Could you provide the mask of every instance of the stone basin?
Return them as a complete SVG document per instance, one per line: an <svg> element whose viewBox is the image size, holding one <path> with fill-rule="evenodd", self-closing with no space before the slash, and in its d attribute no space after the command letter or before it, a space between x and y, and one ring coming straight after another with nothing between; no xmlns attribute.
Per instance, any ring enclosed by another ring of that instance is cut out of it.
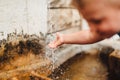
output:
<svg viewBox="0 0 120 80"><path fill-rule="evenodd" d="M51 75L49 76L54 80L118 80L120 79L119 76L120 76L119 73L120 69L119 71L119 66L120 65L115 65L116 61L118 64L120 64L119 59L120 58L113 54L118 53L119 53L119 46L120 42L116 42L110 41L109 42L105 41L104 42L100 42L100 43L87 46L86 44L86 48L82 46L80 47L81 49L82 50L78 49L78 53L74 54L73 52L73 56L71 56L72 54L71 50L70 52L63 55L58 55L61 56L65 56L63 57L61 57L63 62L63 63L59 60L61 58L57 58L59 59L57 60L56 59L55 68ZM117 73L116 70L116 66L117 68ZM59 52L57 55L60 54ZM66 55L67 58L65 58ZM69 59L68 57L69 55ZM67 60L64 60L65 59Z"/></svg>

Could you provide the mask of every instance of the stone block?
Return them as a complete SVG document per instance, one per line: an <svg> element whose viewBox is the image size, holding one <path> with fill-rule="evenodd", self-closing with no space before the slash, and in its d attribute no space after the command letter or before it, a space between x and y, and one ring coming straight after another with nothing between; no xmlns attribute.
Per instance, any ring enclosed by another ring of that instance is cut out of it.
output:
<svg viewBox="0 0 120 80"><path fill-rule="evenodd" d="M77 10L73 9L49 9L48 12L48 33L56 32L62 30L77 26L80 26L81 24L81 18Z"/></svg>
<svg viewBox="0 0 120 80"><path fill-rule="evenodd" d="M48 7L70 7L71 0L49 0L48 3Z"/></svg>

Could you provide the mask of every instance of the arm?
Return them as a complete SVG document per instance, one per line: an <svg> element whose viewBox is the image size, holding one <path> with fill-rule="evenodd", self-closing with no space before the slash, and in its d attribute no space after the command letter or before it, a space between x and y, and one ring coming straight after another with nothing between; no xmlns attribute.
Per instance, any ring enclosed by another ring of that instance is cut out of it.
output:
<svg viewBox="0 0 120 80"><path fill-rule="evenodd" d="M103 36L100 35L95 32L94 32L90 30L83 30L75 33L63 35L63 39L64 37L63 42L66 44L89 44L97 42L104 39Z"/></svg>
<svg viewBox="0 0 120 80"><path fill-rule="evenodd" d="M48 45L52 48L55 48L60 45L65 44L89 44L97 42L106 38L106 37L110 37L112 35L107 36L109 35L104 35L104 36L99 34L99 33L96 32L91 30L83 30L81 31L69 34L61 34L57 33L57 37L56 40L55 40Z"/></svg>

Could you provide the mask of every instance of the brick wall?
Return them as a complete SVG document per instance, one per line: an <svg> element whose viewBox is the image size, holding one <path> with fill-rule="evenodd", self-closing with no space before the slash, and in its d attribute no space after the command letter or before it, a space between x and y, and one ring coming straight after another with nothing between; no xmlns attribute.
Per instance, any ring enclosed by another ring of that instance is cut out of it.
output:
<svg viewBox="0 0 120 80"><path fill-rule="evenodd" d="M71 28L79 28L80 30L81 26L81 17L76 9L72 8L70 5L70 0L50 0L48 3L48 33L53 33L61 31L67 30Z"/></svg>

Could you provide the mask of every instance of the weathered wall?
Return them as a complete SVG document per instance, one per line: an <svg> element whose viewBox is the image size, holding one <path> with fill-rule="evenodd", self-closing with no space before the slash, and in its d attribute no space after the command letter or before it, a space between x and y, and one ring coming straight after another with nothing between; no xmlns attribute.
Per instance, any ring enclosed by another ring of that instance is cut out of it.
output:
<svg viewBox="0 0 120 80"><path fill-rule="evenodd" d="M31 80L35 78L31 77L33 75L31 74L36 75L36 71L40 71L41 72L45 71L45 74L50 71L46 71L51 63L49 59L47 59L46 60L44 47L45 46L44 42L40 37L36 36L35 34L39 34L39 32L41 32L45 34L47 31L47 0L0 0L0 62L0 79L8 80L9 77L10 79L11 80ZM38 55L36 55L32 54L31 56L31 51L33 48L30 49L29 47L30 52L22 52L27 50L22 48L26 48L25 45L24 38L23 41L19 41L19 40L23 40L20 38L23 38L23 36L27 38L25 39L29 38L28 42L30 48L31 42L30 43L30 39L32 41L39 42L31 46L35 45L33 47L38 49L34 50L35 51L36 51L40 50L40 46L37 48L38 43L43 44L44 46L41 46L42 50L40 51L44 51L43 54L41 52L37 52L40 54ZM1 44L2 42L1 38L2 39L7 37L7 34L10 34L11 32L10 40L5 41L5 43L3 44ZM15 49L14 44L16 44L16 50ZM13 39L17 39L16 41L11 40ZM19 56L19 52L24 54L20 54ZM38 76L40 77L41 76L37 74L37 76ZM29 35L24 34L26 33L29 34ZM9 41L12 41L10 44ZM17 45L18 44L23 44L21 45ZM21 51L16 51L18 50L20 50ZM30 35L32 34L34 34L34 35ZM40 43L41 42L42 40L42 43ZM44 68L47 67L46 69ZM42 76L44 77L43 74ZM23 32L22 30L23 28ZM25 77L26 75L26 79ZM17 41L18 39L18 42ZM11 50L13 51L10 51Z"/></svg>
<svg viewBox="0 0 120 80"><path fill-rule="evenodd" d="M38 34L39 32L46 33L47 29L46 18L47 20L47 0L0 0L0 32L4 32L4 37L6 37L6 34L9 33L13 32L16 28L18 32L21 32L22 30L23 29L25 33L29 33L31 34L35 33Z"/></svg>
<svg viewBox="0 0 120 80"><path fill-rule="evenodd" d="M71 7L70 2L70 0L64 1L66 0L49 0L48 3L48 33L56 32L63 31L67 29L74 28L78 27L81 28L81 19L82 19L77 10Z"/></svg>

